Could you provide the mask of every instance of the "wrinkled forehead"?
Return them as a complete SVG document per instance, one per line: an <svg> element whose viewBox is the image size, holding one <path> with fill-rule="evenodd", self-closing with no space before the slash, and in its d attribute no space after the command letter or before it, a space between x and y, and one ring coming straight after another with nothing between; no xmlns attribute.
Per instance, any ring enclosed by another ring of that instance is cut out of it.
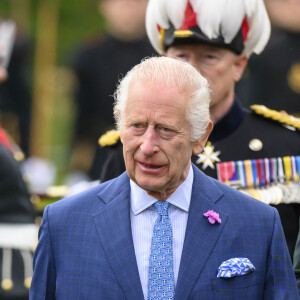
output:
<svg viewBox="0 0 300 300"><path fill-rule="evenodd" d="M187 94L183 92L175 86L170 86L150 84L142 81L138 81L133 83L130 87L128 94L127 104L125 110L127 115L134 111L136 114L141 113L160 113L164 116L170 114L178 114L185 113L187 105L188 99Z"/></svg>
<svg viewBox="0 0 300 300"><path fill-rule="evenodd" d="M133 78L130 82L128 86L127 100L128 102L129 97L135 94L143 93L145 89L149 93L156 94L159 98L162 92L169 91L170 94L181 94L186 97L193 92L191 87L188 83L184 78L180 79L170 75L165 77L158 74L154 74L144 78L136 78L138 79Z"/></svg>
<svg viewBox="0 0 300 300"><path fill-rule="evenodd" d="M144 80L139 80L130 82L128 90L127 103L130 99L133 100L140 100L147 101L150 103L156 103L160 105L161 101L170 99L171 102L173 102L172 99L180 97L182 100L187 99L189 94L187 90L183 87L169 82L159 81L154 80L154 81L148 80L150 81Z"/></svg>

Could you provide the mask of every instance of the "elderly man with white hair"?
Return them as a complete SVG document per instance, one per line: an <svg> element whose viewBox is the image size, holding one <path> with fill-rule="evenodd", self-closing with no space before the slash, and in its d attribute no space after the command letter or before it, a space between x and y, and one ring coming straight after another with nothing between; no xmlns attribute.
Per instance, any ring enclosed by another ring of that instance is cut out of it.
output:
<svg viewBox="0 0 300 300"><path fill-rule="evenodd" d="M178 299L298 299L298 290L277 210L207 176L191 163L191 155L201 153L213 126L209 116L210 93L207 81L197 70L187 63L173 58L154 57L144 61L132 69L121 82L115 95L116 99L114 113L120 132L127 172L112 180L101 184L94 188L50 205L45 209L34 259L34 272L29 299L99 299L103 300Z"/></svg>

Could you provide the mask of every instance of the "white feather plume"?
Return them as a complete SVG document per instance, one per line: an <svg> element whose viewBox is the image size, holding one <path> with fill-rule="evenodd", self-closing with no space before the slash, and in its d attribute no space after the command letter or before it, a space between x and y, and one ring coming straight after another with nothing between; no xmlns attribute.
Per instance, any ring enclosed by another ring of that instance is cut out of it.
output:
<svg viewBox="0 0 300 300"><path fill-rule="evenodd" d="M225 0L222 1L227 3L226 4L223 8L222 19L220 29L221 27L221 33L224 38L225 43L228 44L232 41L239 31L241 27L243 21L245 17L245 6L244 1L240 0L229 0L223 1Z"/></svg>
<svg viewBox="0 0 300 300"><path fill-rule="evenodd" d="M154 1L149 1L146 14L146 19L145 24L148 37L151 43L154 48L158 53L163 54L163 51L160 39L160 35L156 25L158 25L165 29L169 29L169 19L166 8L166 4L169 0L162 0L158 1L156 0L152 0Z"/></svg>
<svg viewBox="0 0 300 300"><path fill-rule="evenodd" d="M176 1L171 0L167 0L167 5L166 7L168 14L169 19L176 29L180 28L183 25L185 13L185 10L189 1L187 0Z"/></svg>
<svg viewBox="0 0 300 300"><path fill-rule="evenodd" d="M191 5L197 16L197 23L202 32L210 39L217 38L221 33L226 43L230 43L236 35L240 29L243 21L246 15L249 25L248 37L245 46L244 53L249 56L254 52L258 54L263 50L270 36L270 22L264 5L263 0L190 0ZM188 0L149 0L146 16L146 30L151 43L158 53L163 54L163 49L160 40L160 36L156 26L158 25L165 29L169 29L169 22L173 23L176 29L180 28L183 24L185 12L187 6Z"/></svg>
<svg viewBox="0 0 300 300"><path fill-rule="evenodd" d="M209 1L205 0L192 0L191 3L194 10L197 14L197 22L203 33L204 33L211 39L216 39L219 35L220 26L222 18L222 14L225 4L225 0L213 0Z"/></svg>
<svg viewBox="0 0 300 300"><path fill-rule="evenodd" d="M254 52L254 53L258 54L262 52L266 45L269 39L271 31L271 27L267 12L263 1L255 0L244 0L249 24L249 29L248 38L245 44L245 48L244 53L249 56Z"/></svg>

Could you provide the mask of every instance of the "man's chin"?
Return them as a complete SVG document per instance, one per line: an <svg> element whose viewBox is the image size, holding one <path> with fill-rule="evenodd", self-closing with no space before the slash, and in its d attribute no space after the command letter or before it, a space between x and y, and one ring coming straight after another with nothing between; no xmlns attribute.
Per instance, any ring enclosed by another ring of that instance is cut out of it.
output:
<svg viewBox="0 0 300 300"><path fill-rule="evenodd" d="M136 181L137 185L148 192L159 192L159 193L165 190L165 185L162 180L159 180L156 178L153 180L145 178L146 179L141 179L137 178Z"/></svg>

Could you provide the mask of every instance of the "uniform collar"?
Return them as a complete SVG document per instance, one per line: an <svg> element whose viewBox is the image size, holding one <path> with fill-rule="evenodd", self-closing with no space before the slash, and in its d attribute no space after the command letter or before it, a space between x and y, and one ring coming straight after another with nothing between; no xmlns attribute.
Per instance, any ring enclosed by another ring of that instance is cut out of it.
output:
<svg viewBox="0 0 300 300"><path fill-rule="evenodd" d="M186 179L167 200L169 203L177 207L188 213L190 204L192 189L194 175L193 174L193 169L191 166L188 175ZM134 214L137 215L148 208L156 202L158 200L152 196L148 195L146 191L141 188L130 179L131 195L131 208Z"/></svg>
<svg viewBox="0 0 300 300"><path fill-rule="evenodd" d="M236 130L240 125L243 121L245 116L245 112L238 100L239 99L235 98L233 103L226 115L214 124L214 128L209 138L210 142L215 142L222 139L226 137Z"/></svg>

